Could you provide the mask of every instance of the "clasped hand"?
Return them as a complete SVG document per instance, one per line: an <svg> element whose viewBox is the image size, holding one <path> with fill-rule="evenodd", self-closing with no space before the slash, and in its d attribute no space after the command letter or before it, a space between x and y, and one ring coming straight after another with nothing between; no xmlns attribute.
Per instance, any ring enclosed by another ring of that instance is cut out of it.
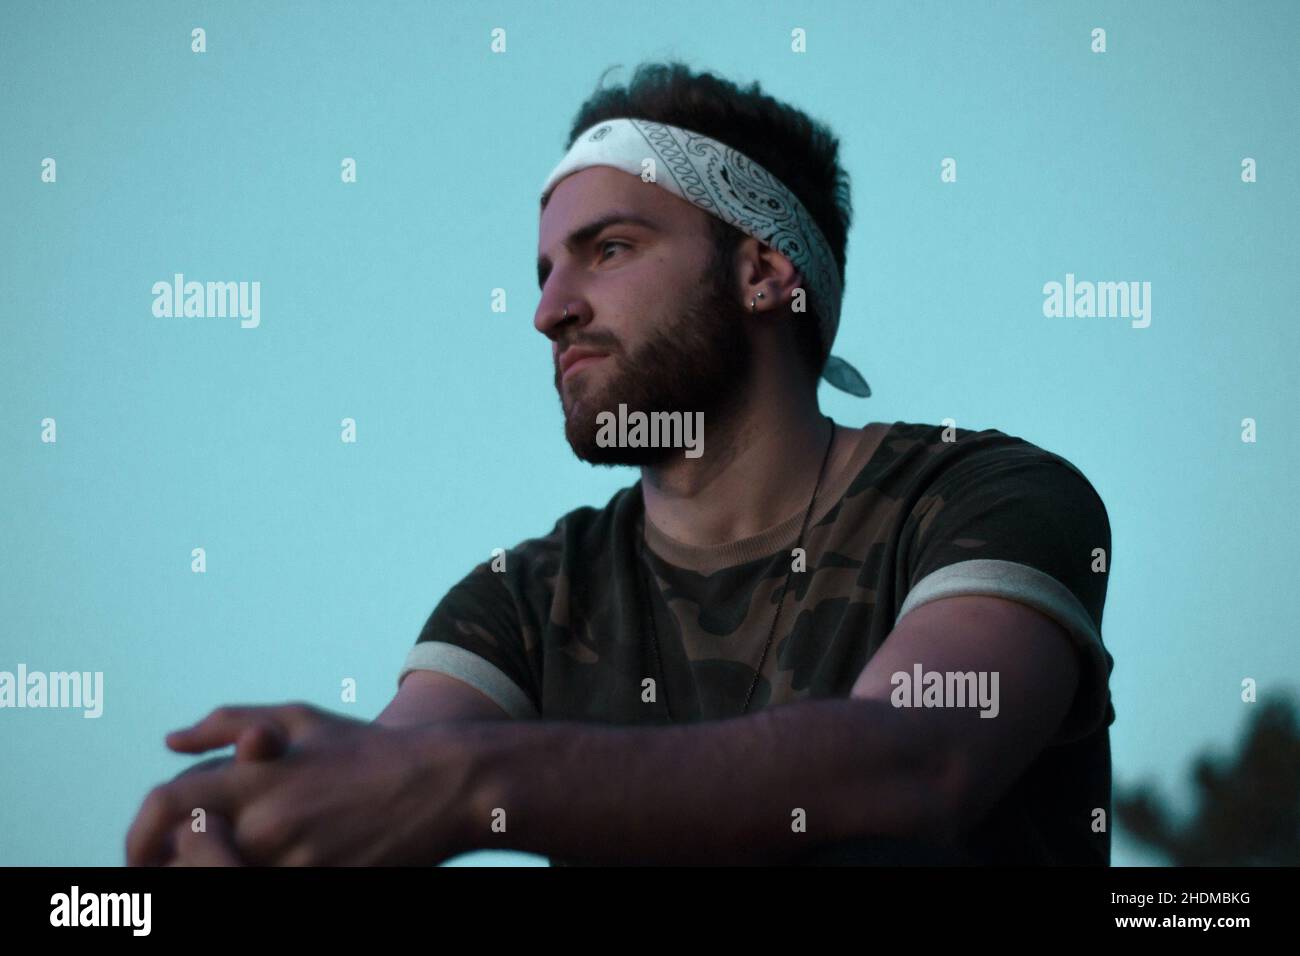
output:
<svg viewBox="0 0 1300 956"><path fill-rule="evenodd" d="M168 734L166 744L175 751L196 754L234 745L234 759L208 761L151 790L126 835L127 865L430 865L468 849L463 837L472 799L466 733L435 726L393 728L343 717L301 703L276 706L218 708L194 726Z"/></svg>

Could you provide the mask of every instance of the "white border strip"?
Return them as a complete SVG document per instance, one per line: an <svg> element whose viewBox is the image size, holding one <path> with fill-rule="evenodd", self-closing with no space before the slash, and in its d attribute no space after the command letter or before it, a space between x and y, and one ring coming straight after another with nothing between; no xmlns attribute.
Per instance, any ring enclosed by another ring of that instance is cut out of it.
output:
<svg viewBox="0 0 1300 956"><path fill-rule="evenodd" d="M502 671L486 659L455 644L437 641L418 642L410 649L398 678L399 687L403 678L413 670L427 670L442 673L466 683L485 694L512 717L518 719L538 718L539 714L527 694Z"/></svg>
<svg viewBox="0 0 1300 956"><path fill-rule="evenodd" d="M1055 578L1039 570L1020 563L995 559L974 559L945 566L927 575L911 589L895 620L895 625L910 611L924 604L943 598L965 595L984 595L1008 598L1036 609L1060 623L1081 645L1101 644L1100 635L1090 615L1075 595Z"/></svg>

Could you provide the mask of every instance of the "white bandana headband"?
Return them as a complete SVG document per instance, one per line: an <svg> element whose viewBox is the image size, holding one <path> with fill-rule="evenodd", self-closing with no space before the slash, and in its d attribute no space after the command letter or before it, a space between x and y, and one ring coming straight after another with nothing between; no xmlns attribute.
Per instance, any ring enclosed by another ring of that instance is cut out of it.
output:
<svg viewBox="0 0 1300 956"><path fill-rule="evenodd" d="M601 121L582 133L546 180L541 194L544 203L559 180L589 166L609 166L642 178L646 159L655 159L655 184L785 255L802 274L809 294L820 306L823 340L829 350L838 329L843 292L833 255L822 231L796 196L775 177L745 155L712 138L675 126L639 119L619 118ZM858 371L842 359L831 354L821 377L837 389L862 397L870 396L870 387Z"/></svg>

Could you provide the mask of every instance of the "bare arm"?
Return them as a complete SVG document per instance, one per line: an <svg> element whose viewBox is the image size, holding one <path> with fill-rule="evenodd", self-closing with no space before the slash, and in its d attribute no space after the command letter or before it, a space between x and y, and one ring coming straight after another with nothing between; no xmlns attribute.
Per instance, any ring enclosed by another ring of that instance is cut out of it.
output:
<svg viewBox="0 0 1300 956"><path fill-rule="evenodd" d="M406 675L392 701L375 719L374 723L393 728L415 726L439 721L509 719L509 715L486 695L465 682L441 673L427 670L415 670Z"/></svg>
<svg viewBox="0 0 1300 956"><path fill-rule="evenodd" d="M993 597L953 597L911 611L871 660L849 699L805 701L727 720L668 727L614 727L566 722L523 722L506 727L470 725L479 784L465 835L473 846L510 848L595 863L765 863L852 837L886 835L942 844L972 827L1046 745L1066 714L1078 681L1078 664L1067 634L1056 622L1023 605ZM890 674L910 670L917 662L927 670L999 671L1000 700L997 719L981 718L977 709L894 707ZM445 744L435 732L429 736L429 763Z"/></svg>
<svg viewBox="0 0 1300 956"><path fill-rule="evenodd" d="M465 682L437 672L419 670L410 672L402 682L394 698L373 722L386 727L408 727L441 721L509 719L509 715L489 698ZM193 764L177 776L182 776L227 765L234 760L233 756L217 756Z"/></svg>

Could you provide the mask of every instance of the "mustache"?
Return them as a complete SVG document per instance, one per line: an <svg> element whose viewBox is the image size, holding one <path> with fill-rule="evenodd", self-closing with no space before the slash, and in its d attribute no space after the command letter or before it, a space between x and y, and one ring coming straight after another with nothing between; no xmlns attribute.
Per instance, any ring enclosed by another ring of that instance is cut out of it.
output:
<svg viewBox="0 0 1300 956"><path fill-rule="evenodd" d="M612 355L620 352L621 348L617 340L610 338L571 338L569 339L557 340L557 354L563 354L565 350L571 347L584 348L604 352Z"/></svg>

